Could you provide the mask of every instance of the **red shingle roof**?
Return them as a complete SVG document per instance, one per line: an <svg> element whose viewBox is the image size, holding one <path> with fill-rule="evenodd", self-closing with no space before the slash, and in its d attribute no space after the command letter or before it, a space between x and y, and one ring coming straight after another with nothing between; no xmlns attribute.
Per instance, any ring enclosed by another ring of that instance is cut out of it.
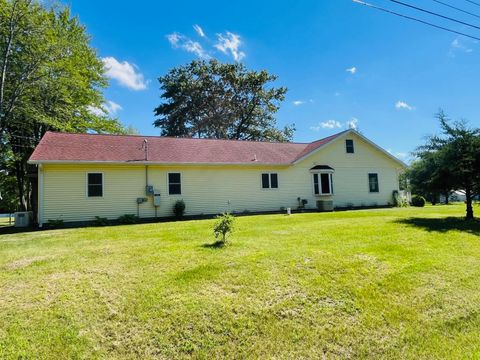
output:
<svg viewBox="0 0 480 360"><path fill-rule="evenodd" d="M30 162L100 162L131 163L147 161L151 163L195 163L204 164L213 163L236 164L289 164L338 137L344 132L310 143L286 143L203 139L118 135L78 134L47 132L42 139L29 159ZM144 139L148 144L148 159L145 158Z"/></svg>

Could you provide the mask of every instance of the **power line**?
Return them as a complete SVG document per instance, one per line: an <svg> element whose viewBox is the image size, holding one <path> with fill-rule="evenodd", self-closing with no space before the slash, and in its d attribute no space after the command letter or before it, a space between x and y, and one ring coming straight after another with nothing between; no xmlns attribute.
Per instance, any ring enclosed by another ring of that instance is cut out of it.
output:
<svg viewBox="0 0 480 360"><path fill-rule="evenodd" d="M443 2L438 0L431 0L433 1L440 4L445 6L456 10L469 15L473 16L477 18L480 18L480 15L478 15L454 6Z"/></svg>
<svg viewBox="0 0 480 360"><path fill-rule="evenodd" d="M448 20L467 26L480 30L480 27L475 25L470 24L466 22L462 21L446 16L437 13L412 5L396 0L388 0L391 2L404 6L423 12L428 14L442 18Z"/></svg>
<svg viewBox="0 0 480 360"><path fill-rule="evenodd" d="M468 2L477 6L480 6L480 3L475 2L470 0L465 0Z"/></svg>
<svg viewBox="0 0 480 360"><path fill-rule="evenodd" d="M480 38L447 28L438 25L422 20L409 16L398 13L381 7L359 0L351 0L354 2L374 9L395 15L404 18L414 21L439 29L459 35L467 37L476 40L480 41Z"/></svg>

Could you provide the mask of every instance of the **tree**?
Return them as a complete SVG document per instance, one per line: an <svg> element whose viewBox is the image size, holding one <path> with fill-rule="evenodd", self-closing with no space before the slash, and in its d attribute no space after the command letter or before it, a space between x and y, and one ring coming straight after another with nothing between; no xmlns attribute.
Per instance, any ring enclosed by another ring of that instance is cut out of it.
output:
<svg viewBox="0 0 480 360"><path fill-rule="evenodd" d="M418 155L425 161L432 157L437 161L435 170L430 177L431 181L437 177L441 177L446 180L449 190L461 190L465 191L466 199L466 219L470 220L474 219L474 215L472 203L474 195L479 193L480 187L480 129L468 128L466 121L457 121L452 124L446 115L441 110L437 116L438 120L439 119L442 131L442 135L429 137L428 143L418 149Z"/></svg>
<svg viewBox="0 0 480 360"><path fill-rule="evenodd" d="M162 135L168 136L247 140L288 141L292 139L295 130L293 125L286 126L282 129L277 128L276 121L274 115L278 111L280 102L284 100L287 89L283 87L276 88L268 85L278 78L264 71L248 71L244 65L239 63L231 64L223 64L216 60L204 61L195 60L188 64L171 70L164 76L159 78L163 101L154 111L157 117L153 126L160 127Z"/></svg>
<svg viewBox="0 0 480 360"><path fill-rule="evenodd" d="M420 155L420 159L414 162L407 171L407 175L410 183L412 193L422 196L428 200L434 205L438 202L440 195L444 195L446 197L446 201L448 204L448 198L454 186L451 180L450 170L444 163L444 161L441 157L442 153L438 152L424 152Z"/></svg>
<svg viewBox="0 0 480 360"><path fill-rule="evenodd" d="M11 152L7 167L2 170L16 177L18 198L21 208L25 210L30 209L32 205L31 197L32 187L27 175L30 170L27 161L31 153L45 132L49 130L72 132L84 132L89 131L114 133L123 132L123 127L117 120L95 114L91 109L101 107L104 101L101 89L108 84L104 76L103 64L89 44L90 39L85 30L76 17L71 17L69 8L46 8L40 1L28 0L0 0L0 143Z"/></svg>

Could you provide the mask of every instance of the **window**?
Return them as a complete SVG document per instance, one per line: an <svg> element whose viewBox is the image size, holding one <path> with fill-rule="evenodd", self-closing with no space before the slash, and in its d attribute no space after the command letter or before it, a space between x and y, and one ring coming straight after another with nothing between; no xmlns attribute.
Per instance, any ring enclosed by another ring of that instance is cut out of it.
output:
<svg viewBox="0 0 480 360"><path fill-rule="evenodd" d="M169 195L177 195L181 194L181 174L179 173L169 173L168 175L169 191Z"/></svg>
<svg viewBox="0 0 480 360"><path fill-rule="evenodd" d="M369 175L368 173L369 185L369 191L372 193L378 193L379 191L379 185L378 178L378 174L374 173L370 173Z"/></svg>
<svg viewBox="0 0 480 360"><path fill-rule="evenodd" d="M276 173L263 173L262 176L262 188L265 189L274 189L278 188L278 174Z"/></svg>
<svg viewBox="0 0 480 360"><path fill-rule="evenodd" d="M346 142L346 152L348 153L352 153L353 155L354 151L354 145L353 140L349 139L347 139Z"/></svg>
<svg viewBox="0 0 480 360"><path fill-rule="evenodd" d="M103 197L103 174L101 173L88 173L87 176L87 196L90 197Z"/></svg>
<svg viewBox="0 0 480 360"><path fill-rule="evenodd" d="M317 195L332 195L333 193L333 181L332 174L330 173L314 173L313 175L314 189L314 194Z"/></svg>

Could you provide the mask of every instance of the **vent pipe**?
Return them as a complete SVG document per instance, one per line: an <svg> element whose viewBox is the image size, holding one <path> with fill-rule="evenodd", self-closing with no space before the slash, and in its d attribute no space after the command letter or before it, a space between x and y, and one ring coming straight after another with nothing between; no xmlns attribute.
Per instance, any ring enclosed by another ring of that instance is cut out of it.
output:
<svg viewBox="0 0 480 360"><path fill-rule="evenodd" d="M144 139L143 146L142 146L144 150L145 154L145 161L148 161L148 143L147 139Z"/></svg>

